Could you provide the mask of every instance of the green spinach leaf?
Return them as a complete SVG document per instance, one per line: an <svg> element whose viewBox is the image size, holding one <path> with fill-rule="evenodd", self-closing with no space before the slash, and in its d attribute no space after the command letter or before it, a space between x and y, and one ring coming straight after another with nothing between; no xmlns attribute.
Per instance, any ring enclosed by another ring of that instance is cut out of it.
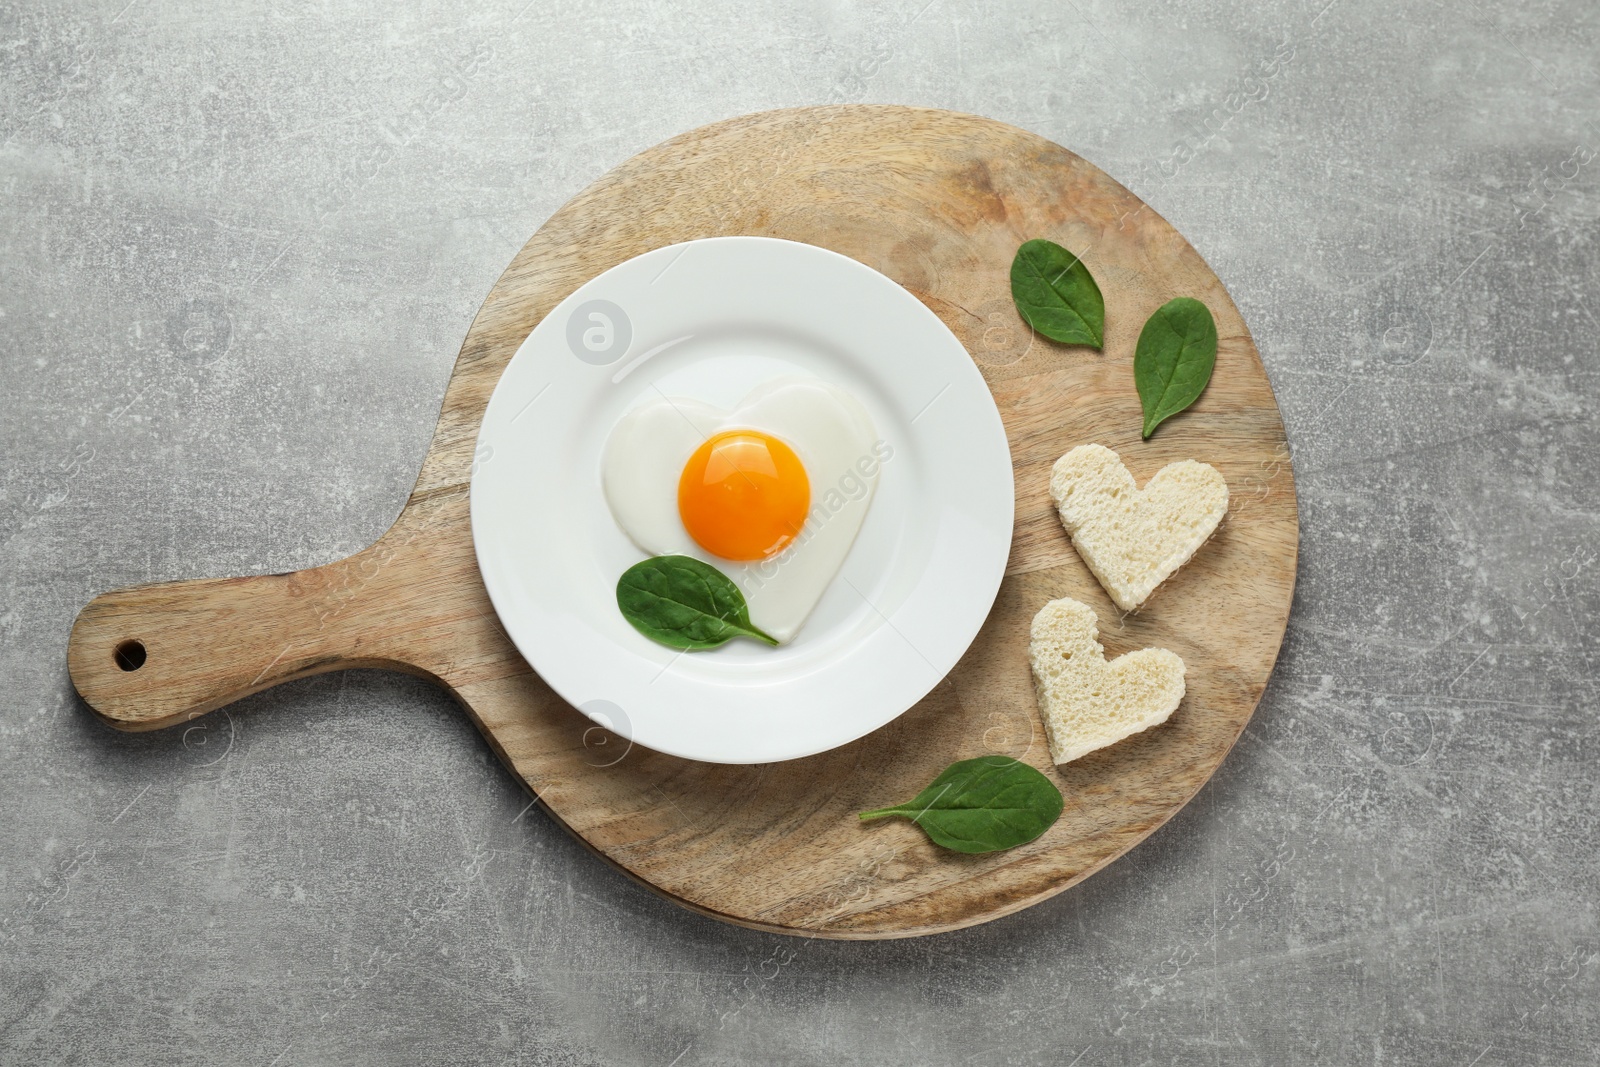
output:
<svg viewBox="0 0 1600 1067"><path fill-rule="evenodd" d="M1147 321L1138 340L1134 361L1135 382L1144 413L1143 438L1147 440L1161 422L1187 408L1200 397L1211 377L1216 359L1218 336L1212 315L1204 304L1193 298L1179 297L1162 306Z"/></svg>
<svg viewBox="0 0 1600 1067"><path fill-rule="evenodd" d="M735 583L716 568L690 556L664 555L642 560L623 573L617 585L617 603L624 617L644 635L669 647L691 651L715 648L736 637L747 636L775 646L778 641L751 624L745 599Z"/></svg>
<svg viewBox="0 0 1600 1067"><path fill-rule="evenodd" d="M1048 240L1036 239L1025 242L1017 251L1010 272L1013 299L1020 315L1036 331L1049 339L1066 344L1083 344L1098 349L1102 348L1105 311L1103 295L1093 277L1078 257L1063 247Z"/></svg>
<svg viewBox="0 0 1600 1067"><path fill-rule="evenodd" d="M985 756L953 763L909 803L859 814L862 821L892 816L906 817L921 827L936 844L960 853L980 853L1007 849L1036 839L1055 823L1065 805L1059 789L1038 769L1007 756Z"/></svg>

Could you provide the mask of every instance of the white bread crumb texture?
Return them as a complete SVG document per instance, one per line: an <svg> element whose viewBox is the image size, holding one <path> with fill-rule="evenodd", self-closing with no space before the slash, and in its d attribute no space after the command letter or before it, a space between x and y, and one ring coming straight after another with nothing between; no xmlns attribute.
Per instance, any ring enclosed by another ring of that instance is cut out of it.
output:
<svg viewBox="0 0 1600 1067"><path fill-rule="evenodd" d="M1183 659L1168 650L1154 648L1131 652L1107 663L1099 641L1096 615L1090 606L1065 597L1048 603L1033 618L1030 639L1030 660L1039 705L1054 762L1060 765L1166 721L1179 705L1185 692Z"/></svg>
<svg viewBox="0 0 1600 1067"><path fill-rule="evenodd" d="M1120 609L1130 611L1138 608L1161 582L1186 563L1214 532L1228 508L1228 488L1221 474L1210 465L1187 459L1161 468L1141 491L1116 452L1097 443L1075 447L1054 464L1049 488L1064 526L1081 558Z"/></svg>

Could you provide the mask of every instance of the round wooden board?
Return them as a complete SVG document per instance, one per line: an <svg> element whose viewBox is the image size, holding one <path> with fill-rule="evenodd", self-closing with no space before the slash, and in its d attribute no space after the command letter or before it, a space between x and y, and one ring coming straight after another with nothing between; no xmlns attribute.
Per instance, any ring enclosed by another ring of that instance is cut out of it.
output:
<svg viewBox="0 0 1600 1067"><path fill-rule="evenodd" d="M1213 773L1249 719L1270 674L1286 624L1296 570L1298 519L1289 453L1273 393L1248 331L1218 278L1170 225L1089 162L1028 132L970 115L900 107L838 106L772 112L721 122L665 142L618 167L560 209L531 239L494 287L466 337L417 486L395 526L369 549L331 565L291 574L145 586L101 596L82 611L69 644L69 666L80 693L104 719L125 730L168 726L284 680L351 666L386 666L435 678L458 695L506 764L535 792L550 813L598 854L647 886L695 910L752 928L838 938L889 938L957 929L1016 911L1057 893L1115 859L1175 813ZM992 614L968 654L930 696L889 726L838 750L789 763L711 766L626 746L553 696L499 629L477 570L467 516L467 486L480 417L503 368L541 316L582 283L621 261L672 242L731 233L765 235L824 245L885 272L923 300L971 351L993 391L1009 436L1016 477L1016 528L1008 571ZM1191 457L1217 466L1230 486L1230 512L1212 540L1137 613L1122 618L1072 550L1047 496L1050 465L1071 446L1096 441L1119 451L1141 485L1164 464ZM1056 770L1049 760L1026 661L1029 620L1044 602L1068 595L1095 606L1108 656L1152 645L1174 650L1188 665L1188 695L1168 723ZM912 797L951 761L997 751L1029 761L1055 779L1067 799L1062 819L1037 841L1003 853L973 856L942 852L903 819L860 824L855 813ZM1201 298L1216 316L1220 341L1215 377L1200 402L1143 443L1130 363L1138 333L1152 310L1179 294ZM1008 268L1021 241L1048 237L1081 254L1106 295L1104 353L1036 339L1017 317L1009 295ZM135 640L147 655L139 670L118 670L114 650Z"/></svg>

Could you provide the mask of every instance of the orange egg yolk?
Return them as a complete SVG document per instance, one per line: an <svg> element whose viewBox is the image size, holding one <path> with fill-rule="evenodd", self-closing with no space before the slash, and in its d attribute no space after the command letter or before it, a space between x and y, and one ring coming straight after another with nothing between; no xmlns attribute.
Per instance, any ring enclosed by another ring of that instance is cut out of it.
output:
<svg viewBox="0 0 1600 1067"><path fill-rule="evenodd" d="M762 560L780 552L798 536L810 507L810 488L807 473L794 451L785 442L757 430L732 430L715 434L697 448L682 471L678 491L679 512L686 530L700 546L719 557L740 561Z"/></svg>

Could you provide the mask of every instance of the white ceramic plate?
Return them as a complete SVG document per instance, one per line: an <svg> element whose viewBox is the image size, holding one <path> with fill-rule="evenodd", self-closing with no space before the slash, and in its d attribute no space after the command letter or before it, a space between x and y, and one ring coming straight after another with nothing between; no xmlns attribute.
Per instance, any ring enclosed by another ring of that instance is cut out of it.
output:
<svg viewBox="0 0 1600 1067"><path fill-rule="evenodd" d="M759 763L801 757L845 744L891 721L931 691L968 648L993 604L1007 561L1013 525L1013 480L1008 444L993 397L963 346L932 312L892 280L850 258L814 246L768 238L728 237L689 242L648 252L593 278L552 310L523 343L495 389L481 427L471 488L471 521L481 573L503 626L526 660L557 693L601 724L641 745L682 757L724 763ZM729 408L763 380L790 375L817 376L852 393L866 408L894 455L881 468L876 494L850 553L795 640L775 649L741 638L713 651L680 653L644 638L620 614L614 594L619 575L645 556L614 522L601 490L600 463L608 435L625 411L661 395L691 397Z"/></svg>

